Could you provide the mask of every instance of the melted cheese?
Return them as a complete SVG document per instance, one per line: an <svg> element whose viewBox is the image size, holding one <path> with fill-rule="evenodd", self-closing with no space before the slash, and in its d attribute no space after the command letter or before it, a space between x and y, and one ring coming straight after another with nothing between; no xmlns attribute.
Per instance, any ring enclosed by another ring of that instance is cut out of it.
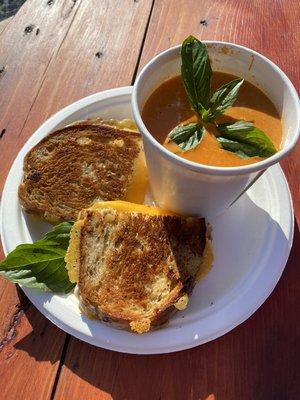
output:
<svg viewBox="0 0 300 400"><path fill-rule="evenodd" d="M73 226L71 230L70 236L70 240L67 252L65 257L66 267L67 268L70 281L74 283L78 281L78 269L80 257L80 243L81 229L84 223L84 220L78 220Z"/></svg>
<svg viewBox="0 0 300 400"><path fill-rule="evenodd" d="M142 204L144 201L146 191L148 183L148 178L145 157L142 144L141 144L139 153L134 162L132 176L129 184L127 188L126 193L125 200L130 202ZM117 129L122 130L129 132L138 132L137 126L133 120L128 118L120 120L114 119L109 119L96 118L92 119L76 121L69 125L68 126L87 123L94 125L103 125L113 127ZM122 147L123 139L119 140L114 140L113 143L114 145ZM79 144L84 144L83 142Z"/></svg>
<svg viewBox="0 0 300 400"><path fill-rule="evenodd" d="M117 211L122 212L130 212L128 213L134 212L146 215L159 216L175 216L176 214L169 211L164 210L157 207L153 207L142 204L136 204L129 202L118 200L114 201L109 201L97 202L93 204L94 205L88 209L94 210L99 209L104 209L111 208Z"/></svg>
<svg viewBox="0 0 300 400"><path fill-rule="evenodd" d="M125 200L129 202L136 203L143 203L144 201L147 185L148 185L147 170L143 149L142 148L138 156L135 160L133 169L132 178L127 189L126 196Z"/></svg>
<svg viewBox="0 0 300 400"><path fill-rule="evenodd" d="M148 184L147 171L144 152L141 144L140 152L134 163L132 177L131 181L127 189L125 200L129 202L142 204L144 201L146 190ZM134 132L139 132L135 123L132 119L126 118L128 119L118 120L114 119L106 120L102 120L103 125L109 125L121 130L131 131Z"/></svg>

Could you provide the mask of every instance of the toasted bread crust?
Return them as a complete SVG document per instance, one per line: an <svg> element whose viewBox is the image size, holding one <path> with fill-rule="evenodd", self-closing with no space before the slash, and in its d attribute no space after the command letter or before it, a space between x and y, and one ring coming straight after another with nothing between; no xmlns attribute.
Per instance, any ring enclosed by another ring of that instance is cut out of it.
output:
<svg viewBox="0 0 300 400"><path fill-rule="evenodd" d="M138 318L133 321L127 319L115 317L108 313L103 312L99 306L94 306L86 299L84 299L79 295L80 302L79 304L81 312L87 316L92 319L97 319L117 329L120 329L137 333L144 333L150 330L156 330L169 321L170 317L179 310L172 304L168 306L164 309L159 310L157 314L152 316L152 318Z"/></svg>
<svg viewBox="0 0 300 400"><path fill-rule="evenodd" d="M144 332L167 321L170 314L176 311L174 305L183 295L191 293L201 261L206 241L206 227L204 219L188 218L183 218L175 216L153 216L136 213L118 212L111 209L91 210L81 212L80 219L74 226L78 236L76 261L79 274L78 284L81 306L84 312L119 327L133 330L139 333ZM74 263L74 257L69 253L68 259Z"/></svg>
<svg viewBox="0 0 300 400"><path fill-rule="evenodd" d="M107 126L81 125L67 127L52 133L40 141L26 156L24 160L24 177L19 189L19 195L20 203L27 212L38 214L56 222L67 220L75 220L80 210L89 206L97 200L112 200L125 198L127 188L130 182L133 169L134 161L141 150L141 139L138 133L121 130Z"/></svg>

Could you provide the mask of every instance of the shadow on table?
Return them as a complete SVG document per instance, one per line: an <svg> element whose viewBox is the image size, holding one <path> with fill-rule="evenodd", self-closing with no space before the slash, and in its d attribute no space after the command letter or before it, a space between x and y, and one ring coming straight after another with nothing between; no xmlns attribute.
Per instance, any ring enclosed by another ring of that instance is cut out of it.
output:
<svg viewBox="0 0 300 400"><path fill-rule="evenodd" d="M26 352L37 361L50 361L52 364L57 362L61 357L61 355L67 334L53 324L42 314L38 311L28 299L19 287L17 287L17 292L20 299L21 308L20 312L24 313L27 320L21 319L21 328L18 326L20 322L16 322L15 331L16 338L21 337L15 344L14 347L18 350L24 351Z"/></svg>
<svg viewBox="0 0 300 400"><path fill-rule="evenodd" d="M124 400L163 399L204 400L209 393L215 393L218 400L242 398L246 400L261 399L300 399L300 390L297 381L297 365L300 358L299 349L299 313L300 295L299 288L300 270L298 265L300 258L300 236L298 227L295 222L294 243L290 257L283 275L275 290L265 303L263 307L244 323L221 338L189 350L169 354L145 356L128 355L97 348L71 337L67 349L63 351L62 360L63 366L59 380L60 398L73 398L72 393L86 392L89 398L94 398L102 392L108 395L102 399ZM47 360L54 362L61 356L63 338L65 334L49 322L39 313L31 311L35 308L31 306L25 313L33 328L33 332L18 342L15 347L27 352L38 361ZM55 349L55 342L58 347L55 356L51 355L51 347ZM90 383L88 388L83 385L82 380ZM43 352L42 347L49 349Z"/></svg>

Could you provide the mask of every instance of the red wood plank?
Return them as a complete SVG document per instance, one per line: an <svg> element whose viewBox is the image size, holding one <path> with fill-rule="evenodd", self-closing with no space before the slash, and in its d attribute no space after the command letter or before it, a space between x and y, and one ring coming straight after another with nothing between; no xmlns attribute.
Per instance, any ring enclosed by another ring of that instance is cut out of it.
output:
<svg viewBox="0 0 300 400"><path fill-rule="evenodd" d="M35 0L28 0L14 19L14 24L10 24L0 36L1 51L0 62L5 68L0 75L0 132L6 131L0 140L0 186L1 190L10 166L19 149L38 126L55 111L78 98L112 86L130 85L151 7L153 1L98 1L64 0L51 2ZM21 304L15 286L0 279L0 297L2 304L0 311L0 344L2 348L0 359L0 374L2 382L8 382L5 390L0 394L0 398L11 399L19 398L21 392L23 399L46 399L50 397L66 335L49 322L26 301ZM128 49L127 43L131 43L132 48Z"/></svg>
<svg viewBox="0 0 300 400"><path fill-rule="evenodd" d="M10 22L0 36L0 44L1 48L0 61L1 70L0 79L0 129L1 135L0 144L1 164L0 185L1 190L12 159L23 143L13 139L19 135L37 94L49 62L58 49L68 30L79 4L75 4L72 0L66 0L48 7L46 1L42 3L38 0L28 0L17 14ZM2 387L0 397L6 400L19 398L21 391L23 399L46 399L50 396L65 338L65 334L50 323L30 305L25 296L12 284L0 278L0 298L1 302L0 313L0 371L1 381L6 383ZM34 355L40 355L44 361L38 364ZM31 346L33 348L31 354L26 350ZM32 334L34 325L37 329ZM1 249L1 260L3 254Z"/></svg>
<svg viewBox="0 0 300 400"><path fill-rule="evenodd" d="M0 140L1 164L0 186L1 190L9 167L16 155L16 152L27 139L25 135L21 135L25 123L45 78L49 63L59 49L63 40L67 33L79 7L80 1L66 0L55 2L49 7L47 1L29 0L25 4L0 36L1 53L0 58L0 66L4 68L0 76L0 132L6 131Z"/></svg>
<svg viewBox="0 0 300 400"><path fill-rule="evenodd" d="M54 400L84 398L145 400L149 399L202 400L210 393L214 393L219 400L241 399L246 400L266 400L283 399L296 400L300 398L299 377L299 361L300 357L298 343L300 335L299 316L300 293L299 288L299 263L300 235L296 225L295 234L295 244L285 271L276 289L264 305L246 322L225 336L205 345L189 350L168 355L152 356L139 356L119 354L93 347L75 339L71 339ZM283 2L277 1L258 1L248 2L240 0L214 1L204 0L200 2L189 0L156 0L153 11L141 59L140 68L157 53L175 44L179 44L186 35L193 34L202 39L226 40L245 45L265 54L285 70L298 88L300 83L299 74L299 12L298 1ZM299 185L296 178L299 174L299 149L283 163L293 192L299 219Z"/></svg>
<svg viewBox="0 0 300 400"><path fill-rule="evenodd" d="M25 400L46 399L50 399L55 378L61 355L62 346L65 338L65 333L53 325L40 313L30 304L28 307L22 308L14 315L12 321L2 345L0 356L0 374L2 383L1 388L0 398L4 400L15 400L21 398Z"/></svg>

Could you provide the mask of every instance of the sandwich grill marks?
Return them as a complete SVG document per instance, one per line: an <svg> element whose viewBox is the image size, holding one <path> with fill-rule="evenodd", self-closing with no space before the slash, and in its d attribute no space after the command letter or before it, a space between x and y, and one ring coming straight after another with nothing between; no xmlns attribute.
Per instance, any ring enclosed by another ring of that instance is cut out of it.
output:
<svg viewBox="0 0 300 400"><path fill-rule="evenodd" d="M141 139L138 133L120 130L112 127L101 125L73 125L51 133L36 145L26 156L24 162L24 177L19 189L19 198L22 206L28 212L38 214L54 222L69 220L76 220L79 211L83 208L89 207L93 202L101 200L109 200L124 199L132 176L135 160L141 150Z"/></svg>
<svg viewBox="0 0 300 400"><path fill-rule="evenodd" d="M70 278L78 280L79 294L83 311L88 314L112 323L120 327L141 333L166 321L171 313L175 310L174 305L181 299L191 293L196 282L197 274L199 270L206 241L206 227L204 219L148 215L135 212L122 212L107 208L99 210L91 209L83 211L73 229L71 237L71 244L68 251L67 262Z"/></svg>

